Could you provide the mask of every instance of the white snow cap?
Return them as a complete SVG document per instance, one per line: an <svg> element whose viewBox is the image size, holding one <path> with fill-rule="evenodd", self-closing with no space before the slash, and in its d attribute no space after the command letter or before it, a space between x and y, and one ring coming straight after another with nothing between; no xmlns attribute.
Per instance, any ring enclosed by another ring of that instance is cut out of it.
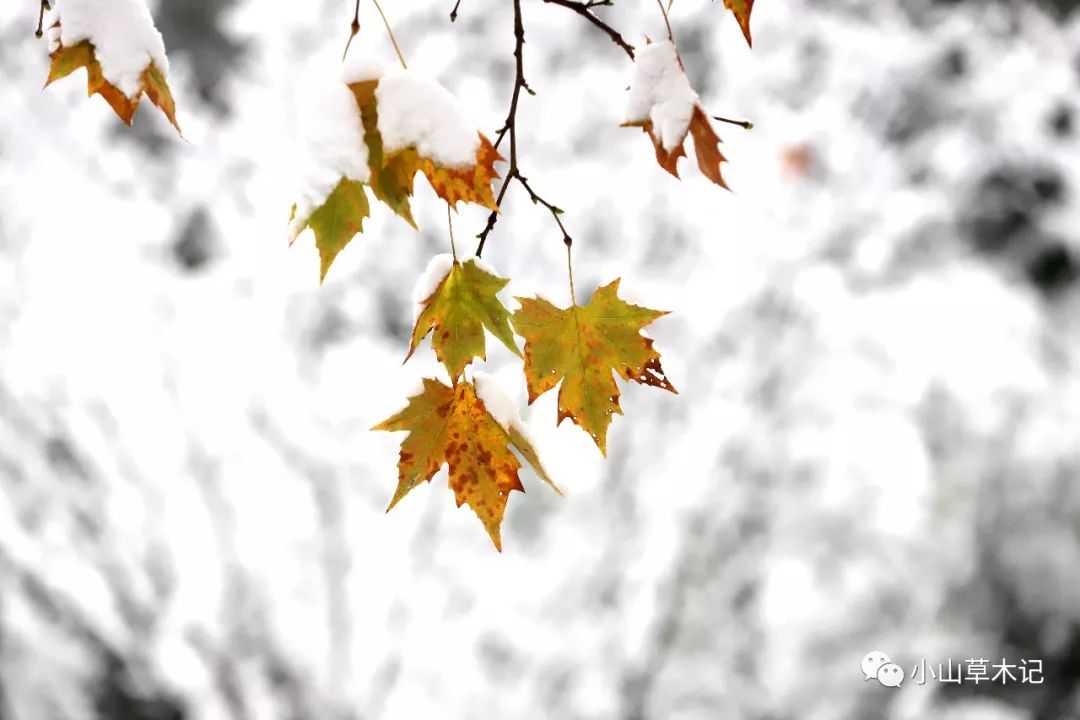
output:
<svg viewBox="0 0 1080 720"><path fill-rule="evenodd" d="M423 309L423 304L436 290L449 273L454 263L453 256L449 254L440 254L431 258L425 270L418 278L414 286L412 296L414 304L414 324Z"/></svg>
<svg viewBox="0 0 1080 720"><path fill-rule="evenodd" d="M404 71L382 77L376 91L378 114L378 128L387 152L414 146L420 154L446 167L465 167L475 163L479 140L478 134L454 97L436 81Z"/></svg>
<svg viewBox="0 0 1080 720"><path fill-rule="evenodd" d="M342 61L340 77L343 83L350 84L380 79L386 72L386 66L380 59L375 56L358 51L353 51Z"/></svg>
<svg viewBox="0 0 1080 720"><path fill-rule="evenodd" d="M500 277L502 276L496 271L494 267L482 258L478 256L469 259L471 260L478 269L486 273Z"/></svg>
<svg viewBox="0 0 1080 720"><path fill-rule="evenodd" d="M631 83L625 118L626 123L640 123L650 120L666 152L670 152L680 145L688 130L694 108L700 102L679 62L674 44L670 40L647 45L638 51L635 60L635 73Z"/></svg>
<svg viewBox="0 0 1080 720"><path fill-rule="evenodd" d="M491 415L508 432L512 427L520 431L523 435L527 435L516 405L503 391L491 374L474 369L472 376L477 396Z"/></svg>
<svg viewBox="0 0 1080 720"><path fill-rule="evenodd" d="M164 76L168 74L168 66L163 39L155 26L151 15L144 0L54 0L49 25L56 21L60 23L59 38L50 33L50 51L57 49L57 41L66 47L72 47L85 40L93 44L104 78L129 98L133 98L139 91L142 75L152 61Z"/></svg>
<svg viewBox="0 0 1080 720"><path fill-rule="evenodd" d="M343 177L360 182L369 181L368 154L361 116L355 97L344 79L349 74L344 70L340 77L313 77L307 87L301 113L302 140L300 178L296 212L289 228L289 240L295 240L314 210L324 202ZM350 69L372 69L370 64L363 68L349 64Z"/></svg>

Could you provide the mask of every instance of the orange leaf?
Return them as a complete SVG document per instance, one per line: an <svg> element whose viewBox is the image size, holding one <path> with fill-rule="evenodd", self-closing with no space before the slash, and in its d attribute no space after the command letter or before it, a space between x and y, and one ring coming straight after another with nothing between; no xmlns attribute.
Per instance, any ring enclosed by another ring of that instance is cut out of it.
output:
<svg viewBox="0 0 1080 720"><path fill-rule="evenodd" d="M361 111L369 153L368 160L372 178L372 188L376 196L413 224L408 209L408 199L413 193L412 181L417 171L423 172L437 195L453 206L462 201L476 203L492 210L498 210L491 184L499 177L494 166L502 158L483 134L478 132L479 141L473 164L456 167L448 167L420 154L415 147L406 147L387 152L378 129L378 112L376 92L380 80L372 80L350 85Z"/></svg>
<svg viewBox="0 0 1080 720"><path fill-rule="evenodd" d="M739 24L748 45L752 47L752 40L750 26L750 18L753 6L754 0L724 0L725 5L735 16Z"/></svg>
<svg viewBox="0 0 1080 720"><path fill-rule="evenodd" d="M100 94L123 121L130 126L143 93L158 107L162 110L172 125L180 132L175 115L175 104L165 77L153 61L149 61L141 76L139 88L133 97L129 97L104 78L101 66L96 57L94 45L85 40L71 47L60 46L50 54L51 64L46 86L69 75L79 68L86 68L88 95Z"/></svg>
<svg viewBox="0 0 1080 720"><path fill-rule="evenodd" d="M373 430L408 431L400 449L398 486L388 508L388 512L421 481L429 481L446 462L449 468L449 483L459 507L467 503L479 517L496 548L502 551L500 530L510 492L524 490L519 477L521 463L510 448L516 448L542 479L551 484L528 440L513 426L508 430L495 419L478 395L472 383L463 381L451 388L436 379L424 378L422 392L409 398L406 408L376 426Z"/></svg>
<svg viewBox="0 0 1080 720"><path fill-rule="evenodd" d="M684 146L687 134L692 135L698 164L703 174L713 182L729 190L721 174L720 164L726 160L719 150L720 139L712 128L708 116L699 103L699 97L690 84L673 42L663 41L649 44L639 51L635 59L635 74L630 87L626 120L622 126L640 126L652 142L658 164L675 177L679 177L677 166L679 158L687 156Z"/></svg>
<svg viewBox="0 0 1080 720"><path fill-rule="evenodd" d="M729 189L721 174L720 164L726 160L719 149L720 138L716 135L707 116L698 105L694 109L689 129L694 141L694 146L699 168L704 175L712 181L725 189Z"/></svg>

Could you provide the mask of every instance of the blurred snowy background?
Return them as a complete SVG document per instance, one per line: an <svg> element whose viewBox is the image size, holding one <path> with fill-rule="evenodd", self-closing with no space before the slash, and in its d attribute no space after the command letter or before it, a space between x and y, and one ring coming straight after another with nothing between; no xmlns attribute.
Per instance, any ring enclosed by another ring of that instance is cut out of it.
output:
<svg viewBox="0 0 1080 720"><path fill-rule="evenodd" d="M641 131L619 128L631 66L617 47L566 9L525 0L527 78L540 95L521 100L522 166L537 190L567 210L579 296L620 275L626 297L674 312L650 327L679 396L631 386L610 432L607 462L576 426L554 427L554 392L523 412L565 499L525 474L527 494L511 497L500 554L439 478L389 513L399 436L367 430L401 406L420 376L437 371L427 352L403 366L415 278L447 244L444 208L418 179L417 234L382 207L319 288L311 236L286 248L299 108L308 72L333 72L351 20L351 1L282 3L247 0L163 0L151 6L168 48L184 141L148 103L126 129L98 96L87 101L82 71L42 93L47 47L35 39L36 1L0 4L0 717L4 720L362 720L510 718L517 720L804 720L942 718L1061 720L1080 717L1080 19L1075 0L758 0L752 52L718 2L677 0L671 18L690 76L712 113L753 119L753 132L720 125L732 194L716 189L685 160L682 183L661 172ZM436 77L468 105L477 125L493 136L503 119L513 77L510 2L463 0L458 22L448 22L451 1L403 0L386 6L411 68ZM566 298L563 246L549 217L514 187L484 257L511 280L510 293ZM909 672L922 660L1042 660L1042 683L906 682L896 690L862 678L860 658L881 649ZM653 1L603 11L636 45L665 31ZM491 340L489 369L524 407L524 384L512 357ZM358 45L394 60L373 8L364 7ZM455 221L460 243L483 227L484 213L467 209Z"/></svg>

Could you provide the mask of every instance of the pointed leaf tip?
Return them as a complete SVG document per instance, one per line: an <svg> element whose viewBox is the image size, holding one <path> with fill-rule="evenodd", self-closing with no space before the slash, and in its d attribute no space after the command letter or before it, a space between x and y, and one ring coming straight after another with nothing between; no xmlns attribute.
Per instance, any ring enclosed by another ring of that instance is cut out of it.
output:
<svg viewBox="0 0 1080 720"><path fill-rule="evenodd" d="M487 272L473 258L464 263L456 262L434 291L424 302L411 336L408 359L426 336L431 336L432 349L455 381L475 358L486 359L485 329L516 355L521 355L509 323L510 313L496 295L508 284L509 280Z"/></svg>
<svg viewBox="0 0 1080 720"><path fill-rule="evenodd" d="M437 380L425 377L423 392L410 398L407 407L374 428L380 430L405 430L409 433L402 442L399 458L399 480L390 509L423 480L428 482L445 463L449 469L449 485L454 492L456 505L468 504L479 518L497 550L502 551L500 529L509 495L515 490L523 490L519 475L521 463L510 447L520 448L520 438L515 438L493 417L476 393L475 386L465 379L454 386L448 386Z"/></svg>
<svg viewBox="0 0 1080 720"><path fill-rule="evenodd" d="M628 380L674 392L674 388L664 374L652 340L640 334L643 328L666 313L628 303L617 296L619 283L618 279L596 290L588 305L561 309L540 298L518 298L521 307L511 318L515 331L525 339L525 373L530 402L559 384L557 424L568 418L588 433L606 458L606 433L614 414L623 414L619 403L620 391L614 377L614 372Z"/></svg>
<svg viewBox="0 0 1080 720"><path fill-rule="evenodd" d="M160 109L179 134L183 137L175 115L175 104L165 76L153 61L149 60L140 77L139 85L134 95L129 97L105 78L94 45L88 39L71 46L60 46L50 54L50 69L45 83L45 87L81 68L85 68L87 73L87 96L99 94L126 125L132 125L134 115L144 94Z"/></svg>

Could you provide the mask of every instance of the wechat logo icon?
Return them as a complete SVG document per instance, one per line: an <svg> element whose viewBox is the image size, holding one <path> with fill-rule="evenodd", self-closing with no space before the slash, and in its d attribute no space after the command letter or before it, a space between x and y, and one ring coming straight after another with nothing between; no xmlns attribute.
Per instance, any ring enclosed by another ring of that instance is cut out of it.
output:
<svg viewBox="0 0 1080 720"><path fill-rule="evenodd" d="M903 683L905 673L898 664L892 662L889 656L881 651L872 651L864 655L860 665L865 680L876 679L882 686L897 688Z"/></svg>

